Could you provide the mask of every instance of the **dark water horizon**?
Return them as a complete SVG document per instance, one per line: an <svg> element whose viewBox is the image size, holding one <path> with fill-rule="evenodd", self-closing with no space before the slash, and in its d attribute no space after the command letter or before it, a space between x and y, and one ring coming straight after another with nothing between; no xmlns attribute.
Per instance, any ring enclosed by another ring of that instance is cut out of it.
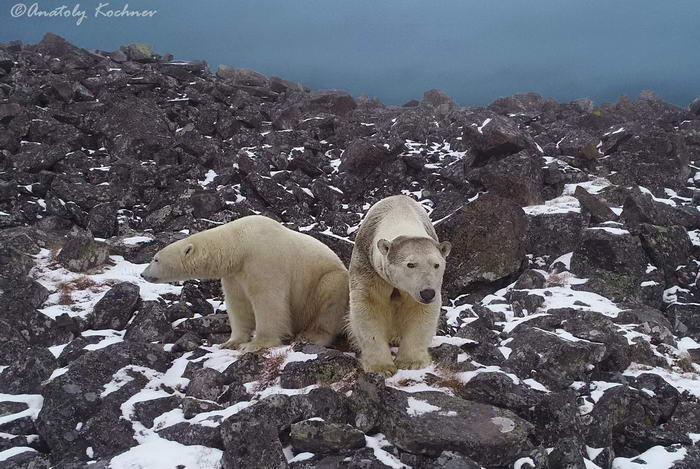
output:
<svg viewBox="0 0 700 469"><path fill-rule="evenodd" d="M400 105L412 99L420 99L426 89L441 89L462 106L483 106L500 97L531 91L563 102L587 97L598 104L617 101L620 96L635 97L647 89L674 105L686 106L700 95L700 27L700 1L679 0L669 3L647 0L535 0L527 3L520 0L442 0L436 3L425 0L181 0L83 1L45 0L34 2L0 1L0 43L15 40L36 44L49 31L60 35L80 47L110 51L131 42L148 43L158 54L172 53L178 60L206 60L213 72L220 63L302 83L312 89L341 89L355 96L367 95L390 105ZM64 16L40 17L27 13L35 3L35 11L50 12L60 8ZM118 17L118 11L137 12L155 10L151 16Z"/></svg>

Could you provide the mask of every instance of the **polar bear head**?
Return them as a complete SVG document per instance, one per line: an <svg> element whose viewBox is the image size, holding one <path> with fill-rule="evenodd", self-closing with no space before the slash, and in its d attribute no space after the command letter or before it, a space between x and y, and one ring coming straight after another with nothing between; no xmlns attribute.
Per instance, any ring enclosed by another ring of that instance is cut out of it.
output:
<svg viewBox="0 0 700 469"><path fill-rule="evenodd" d="M181 281L197 278L208 278L200 269L202 257L202 247L191 237L177 241L169 245L157 252L148 266L142 273L141 277L150 282L155 283L165 283Z"/></svg>
<svg viewBox="0 0 700 469"><path fill-rule="evenodd" d="M451 249L451 243L446 241L439 243L431 238L419 237L400 236L390 241L382 239L377 241L377 248L382 258L383 271L387 281L394 287L409 294L416 301L423 304L430 304L441 297L440 295L445 267L445 261Z"/></svg>

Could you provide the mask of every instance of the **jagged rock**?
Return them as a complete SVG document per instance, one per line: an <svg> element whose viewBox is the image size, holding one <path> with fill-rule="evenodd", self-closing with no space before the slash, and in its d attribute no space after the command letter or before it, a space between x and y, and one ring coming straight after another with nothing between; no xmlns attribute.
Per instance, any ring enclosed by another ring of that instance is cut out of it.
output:
<svg viewBox="0 0 700 469"><path fill-rule="evenodd" d="M590 193L580 186L577 186L574 192L574 197L576 197L584 211L590 214L590 219L591 223L595 224L618 220L618 216L612 211L608 205L596 196Z"/></svg>
<svg viewBox="0 0 700 469"><path fill-rule="evenodd" d="M171 341L173 333L171 324L166 315L165 309L159 302L153 301L144 301L127 327L125 335L125 340L131 340L149 342L154 342L156 341L165 343Z"/></svg>
<svg viewBox="0 0 700 469"><path fill-rule="evenodd" d="M290 442L295 452L307 452L325 454L330 453L345 452L349 450L362 448L365 444L365 437L363 432L354 428L347 424L328 423L322 420L311 419L292 424L290 435Z"/></svg>
<svg viewBox="0 0 700 469"><path fill-rule="evenodd" d="M514 383L512 379L503 373L486 373L478 373L465 384L457 389L457 395L467 400L490 404L495 406L512 410L519 413L537 404L542 397L542 393L538 393L526 385Z"/></svg>
<svg viewBox="0 0 700 469"><path fill-rule="evenodd" d="M187 388L187 395L200 399L216 401L218 398L225 390L223 383L223 375L219 372L211 368L203 368L195 372Z"/></svg>
<svg viewBox="0 0 700 469"><path fill-rule="evenodd" d="M418 454L438 456L444 451L458 451L472 458L482 465L495 466L512 461L515 455L529 447L527 436L532 428L531 424L508 411L491 406L467 401L436 392L421 392L409 394L394 390L388 390L384 400L385 409L381 429L390 441L403 450ZM411 411L412 403L420 410Z"/></svg>
<svg viewBox="0 0 700 469"><path fill-rule="evenodd" d="M579 245L583 230L587 224L587 220L579 210L557 211L540 211L541 206L525 207L527 219L527 225L524 243L526 252L535 256L548 256L553 259L572 251Z"/></svg>
<svg viewBox="0 0 700 469"><path fill-rule="evenodd" d="M93 329L123 329L130 320L133 314L139 307L141 303L140 293L140 289L137 285L127 282L123 282L116 285L106 292L104 295L96 304L88 319Z"/></svg>
<svg viewBox="0 0 700 469"><path fill-rule="evenodd" d="M393 157L387 148L371 140L365 139L362 139L351 142L345 150L341 158L340 171L347 171L354 174L362 176L367 176L375 170L391 160Z"/></svg>
<svg viewBox="0 0 700 469"><path fill-rule="evenodd" d="M77 231L70 234L58 255L58 261L69 270L77 272L84 272L104 264L108 258L109 254L107 246L101 243L96 242L90 232L86 231Z"/></svg>
<svg viewBox="0 0 700 469"><path fill-rule="evenodd" d="M436 230L441 240L449 240L453 246L453 251L447 266L444 283L450 295L454 296L462 292L473 282L492 282L508 276L519 270L525 255L523 242L526 226L525 215L519 207L509 200L487 194L466 205L460 210L437 225Z"/></svg>
<svg viewBox="0 0 700 469"><path fill-rule="evenodd" d="M350 375L358 371L360 368L359 362L354 358L338 352L330 351L317 356L318 358L304 361L290 362L283 368L280 374L280 384L283 388L294 389L302 388L314 384L328 384L345 379Z"/></svg>
<svg viewBox="0 0 700 469"><path fill-rule="evenodd" d="M639 294L640 283L648 262L646 255L638 238L626 230L616 227L593 227L583 231L581 243L574 252L571 261L571 269L573 273L585 278L594 278L579 288L594 291L617 301L622 301L636 298Z"/></svg>
<svg viewBox="0 0 700 469"><path fill-rule="evenodd" d="M477 167L482 166L491 160L500 158L517 153L525 149L534 147L531 140L523 131L519 129L516 123L505 117L492 114L485 114L480 122L475 122L464 127L463 141L472 144L474 156L472 160L465 159L465 164L469 167Z"/></svg>
<svg viewBox="0 0 700 469"><path fill-rule="evenodd" d="M639 228L642 245L652 264L660 268L664 271L666 282L669 285L676 283L676 271L678 266L685 263L689 255L692 246L685 229L681 226L673 226L665 227L645 224L641 224Z"/></svg>
<svg viewBox="0 0 700 469"><path fill-rule="evenodd" d="M661 226L679 225L689 229L700 228L700 213L696 210L688 210L689 207L673 207L665 203L654 200L652 195L642 191L638 186L626 192L621 218L630 226L635 226L639 224L644 223Z"/></svg>
<svg viewBox="0 0 700 469"><path fill-rule="evenodd" d="M199 445L214 448L224 449L220 430L216 427L196 424L191 424L187 422L180 422L158 431L158 435L168 440L175 441L184 445Z"/></svg>
<svg viewBox="0 0 700 469"><path fill-rule="evenodd" d="M585 380L587 375L591 372L590 365L594 365L602 361L606 351L606 345L585 341L578 341L574 342L565 340L552 333L530 327L526 327L515 333L509 346L515 350L528 347L537 352L536 362L531 364L531 377L542 383L550 389L562 389L568 386L575 380Z"/></svg>
<svg viewBox="0 0 700 469"><path fill-rule="evenodd" d="M95 236L103 238L109 238L116 235L118 230L117 213L115 206L110 203L106 203L102 204L98 204L91 209L88 215L87 229L91 231Z"/></svg>
<svg viewBox="0 0 700 469"><path fill-rule="evenodd" d="M485 165L465 171L467 181L472 184L498 196L512 200L519 206L534 205L543 202L543 172L544 160L539 155L535 155L527 151L522 151Z"/></svg>
<svg viewBox="0 0 700 469"><path fill-rule="evenodd" d="M80 422L86 422L100 411L102 387L112 380L113 375L120 369L129 365L143 366L163 373L170 365L170 356L159 347L149 344L130 342L122 342L97 350L88 352L70 364L68 371L46 384L42 391L44 403L36 423L40 435L58 459L72 459L87 460L86 448L90 446L89 441L79 437Z"/></svg>
<svg viewBox="0 0 700 469"><path fill-rule="evenodd" d="M57 367L56 359L52 353L47 349L43 348L31 348L23 351L21 359L12 363L11 365L0 373L0 392L12 394L35 394L39 393L42 382L47 379Z"/></svg>
<svg viewBox="0 0 700 469"><path fill-rule="evenodd" d="M665 314L671 323L675 333L681 336L690 336L700 341L700 305L694 304L674 303L667 308Z"/></svg>
<svg viewBox="0 0 700 469"><path fill-rule="evenodd" d="M204 295L195 283L186 282L181 291L180 299L193 313L205 316L212 314L214 310L213 306L207 301Z"/></svg>
<svg viewBox="0 0 700 469"><path fill-rule="evenodd" d="M162 397L138 402L134 404L134 412L136 419L148 428L152 427L155 419L161 415L171 410L178 408L182 402L183 406L186 399L182 399L176 395Z"/></svg>

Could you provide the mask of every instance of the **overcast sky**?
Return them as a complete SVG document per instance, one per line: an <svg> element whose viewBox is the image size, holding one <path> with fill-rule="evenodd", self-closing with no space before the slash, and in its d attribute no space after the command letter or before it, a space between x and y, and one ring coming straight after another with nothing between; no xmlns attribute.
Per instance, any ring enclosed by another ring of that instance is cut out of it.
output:
<svg viewBox="0 0 700 469"><path fill-rule="evenodd" d="M344 89L355 95L364 94L377 97L387 104L401 104L432 88L440 88L464 105L483 105L501 96L533 91L565 101L587 96L598 102L615 101L619 95L637 96L641 90L649 89L675 104L686 105L700 93L700 0L281 0L129 0L129 8L158 10L152 18L94 18L97 4L110 2L101 12L124 7L126 0L36 0L39 8L47 11L65 4L70 10L78 3L88 16L78 27L75 18L12 18L11 11L17 0L0 0L0 43L17 39L34 44L50 30L83 47L112 50L127 42L145 42L161 53L170 52L180 59L205 59L214 71L219 64L248 68L300 82L315 89Z"/></svg>

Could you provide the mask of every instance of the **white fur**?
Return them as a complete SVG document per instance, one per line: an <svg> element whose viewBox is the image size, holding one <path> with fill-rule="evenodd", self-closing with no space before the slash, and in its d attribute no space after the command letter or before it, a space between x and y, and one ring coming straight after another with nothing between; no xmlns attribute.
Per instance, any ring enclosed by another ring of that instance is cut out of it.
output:
<svg viewBox="0 0 700 469"><path fill-rule="evenodd" d="M312 237L286 228L274 220L261 216L248 216L218 227L201 232L171 244L158 252L142 275L149 281L166 282L194 279L221 279L227 311L232 329L231 339L222 346L252 351L281 344L282 338L299 334L305 339L324 346L329 345L341 330L348 303L348 273L341 260L325 245Z"/></svg>
<svg viewBox="0 0 700 469"><path fill-rule="evenodd" d="M354 344L361 350L364 371L390 375L400 368L416 369L427 366L430 362L428 347L436 331L442 299L440 293L446 258L451 246L446 242L440 244L428 216L419 204L406 196L394 196L382 200L370 208L358 232L350 266L350 310L348 327ZM435 295L431 302L421 298L421 291L434 290ZM394 343L400 347L394 363L389 346Z"/></svg>

